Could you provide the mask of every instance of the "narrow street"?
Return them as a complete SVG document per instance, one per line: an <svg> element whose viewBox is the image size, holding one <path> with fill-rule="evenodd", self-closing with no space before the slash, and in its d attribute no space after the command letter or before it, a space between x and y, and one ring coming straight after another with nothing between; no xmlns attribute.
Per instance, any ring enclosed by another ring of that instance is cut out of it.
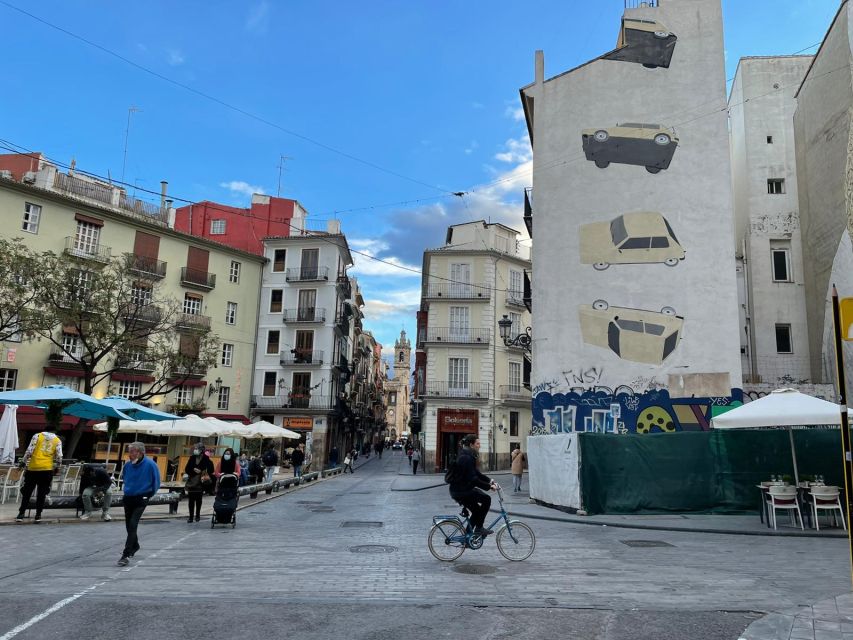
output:
<svg viewBox="0 0 853 640"><path fill-rule="evenodd" d="M352 475L337 476L239 512L237 529L186 523L183 519L145 521L140 528L141 553L125 570L116 566L124 536L123 522L2 526L0 531L3 559L0 568L0 640L73 637L110 638L126 634L136 639L222 636L381 639L434 636L453 638L735 638L762 611L809 603L845 590L845 540L778 538L607 528L528 519L537 535L536 553L524 563L511 563L501 558L492 540L449 565L438 562L428 553L426 538L433 514L457 512L444 486L415 491L397 489L414 486L403 453L387 451L381 460L372 457ZM624 540L650 540L665 546L631 547ZM422 486L441 483L440 476L424 477ZM526 494L509 503L528 505ZM28 622L32 625L16 633L15 628Z"/></svg>

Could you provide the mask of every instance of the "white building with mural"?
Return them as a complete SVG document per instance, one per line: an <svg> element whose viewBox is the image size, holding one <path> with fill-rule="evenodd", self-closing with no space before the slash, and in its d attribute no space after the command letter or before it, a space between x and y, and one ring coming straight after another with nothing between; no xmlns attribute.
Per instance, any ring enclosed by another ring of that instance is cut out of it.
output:
<svg viewBox="0 0 853 640"><path fill-rule="evenodd" d="M707 429L713 407L739 397L742 384L738 324L730 157L728 141L721 0L661 0L626 9L621 24L612 25L618 48L573 69L546 79L543 52L536 52L535 82L520 90L533 150L533 192L532 223L535 251L533 263L533 426L539 432L620 431L648 433Z"/></svg>

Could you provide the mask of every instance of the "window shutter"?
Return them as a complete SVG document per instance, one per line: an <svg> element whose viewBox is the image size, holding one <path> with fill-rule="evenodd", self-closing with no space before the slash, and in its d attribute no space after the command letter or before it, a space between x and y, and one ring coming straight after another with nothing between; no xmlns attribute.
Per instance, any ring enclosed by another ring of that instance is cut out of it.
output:
<svg viewBox="0 0 853 640"><path fill-rule="evenodd" d="M159 236L146 233L140 231L136 231L134 246L134 256L149 258L154 260L158 259L160 238Z"/></svg>
<svg viewBox="0 0 853 640"><path fill-rule="evenodd" d="M193 359L197 359L199 352L199 337L187 334L180 334L180 340L179 351L180 355Z"/></svg>

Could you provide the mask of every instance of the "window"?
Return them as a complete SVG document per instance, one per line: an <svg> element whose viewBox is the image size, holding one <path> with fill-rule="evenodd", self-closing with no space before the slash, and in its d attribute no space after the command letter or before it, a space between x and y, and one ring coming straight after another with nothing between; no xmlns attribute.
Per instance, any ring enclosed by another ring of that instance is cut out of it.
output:
<svg viewBox="0 0 853 640"><path fill-rule="evenodd" d="M314 331L300 330L296 331L295 342L295 361L301 363L312 363L313 359Z"/></svg>
<svg viewBox="0 0 853 640"><path fill-rule="evenodd" d="M70 377L57 377L56 384L64 386L71 390L76 391L80 391L80 378Z"/></svg>
<svg viewBox="0 0 853 640"><path fill-rule="evenodd" d="M228 302L226 310L225 323L231 325L236 324L237 312L237 303L233 302Z"/></svg>
<svg viewBox="0 0 853 640"><path fill-rule="evenodd" d="M64 353L63 354L62 360L66 362L72 362L80 359L82 354L80 347L78 336L66 333L62 334L61 343Z"/></svg>
<svg viewBox="0 0 853 640"><path fill-rule="evenodd" d="M279 350L280 340L280 330L269 330L268 333L266 349L266 354L278 354Z"/></svg>
<svg viewBox="0 0 853 640"><path fill-rule="evenodd" d="M791 326L787 324L778 324L775 326L777 353L792 353Z"/></svg>
<svg viewBox="0 0 853 640"><path fill-rule="evenodd" d="M513 270L509 270L509 286L507 296L511 301L521 301L523 297L523 275L521 271Z"/></svg>
<svg viewBox="0 0 853 640"><path fill-rule="evenodd" d="M234 344L222 343L221 365L227 367L231 367L232 365L234 349Z"/></svg>
<svg viewBox="0 0 853 640"><path fill-rule="evenodd" d="M90 293L92 278L92 273L81 270L71 272L71 282L69 288L69 294L71 302L85 303Z"/></svg>
<svg viewBox="0 0 853 640"><path fill-rule="evenodd" d="M225 234L226 230L226 220L222 219L215 219L210 221L210 235L221 235Z"/></svg>
<svg viewBox="0 0 853 640"><path fill-rule="evenodd" d="M319 272L319 249L313 248L311 249L303 249L301 252L301 279L305 280L310 279L317 279Z"/></svg>
<svg viewBox="0 0 853 640"><path fill-rule="evenodd" d="M237 261L232 260L230 264L229 278L229 282L239 284L240 280L241 267L241 263Z"/></svg>
<svg viewBox="0 0 853 640"><path fill-rule="evenodd" d="M389 395L389 405L396 405L396 399L397 397L396 392L391 392Z"/></svg>
<svg viewBox="0 0 853 640"><path fill-rule="evenodd" d="M511 392L518 393L521 391L522 374L522 367L521 362L509 362L508 375L508 381Z"/></svg>
<svg viewBox="0 0 853 640"><path fill-rule="evenodd" d="M262 396L276 396L277 387L276 372L272 371L264 372L264 378Z"/></svg>
<svg viewBox="0 0 853 640"><path fill-rule="evenodd" d="M129 400L138 396L141 394L141 387L142 383L139 381L119 381L118 396Z"/></svg>
<svg viewBox="0 0 853 640"><path fill-rule="evenodd" d="M5 340L11 342L22 342L22 334L20 331L20 325L18 316L17 315L10 318L9 326L7 328L8 335L6 336Z"/></svg>
<svg viewBox="0 0 853 640"><path fill-rule="evenodd" d="M152 298L152 287L150 286L134 283L131 289L131 303L138 306L146 306L151 304Z"/></svg>
<svg viewBox="0 0 853 640"><path fill-rule="evenodd" d="M74 248L79 253L89 255L97 253L99 244L100 226L91 223L78 220Z"/></svg>
<svg viewBox="0 0 853 640"><path fill-rule="evenodd" d="M17 369L0 369L0 390L4 391L10 391L15 390L16 386L17 373Z"/></svg>
<svg viewBox="0 0 853 640"><path fill-rule="evenodd" d="M767 144L772 144L773 142L773 136L769 135L767 137L766 135L766 140Z"/></svg>
<svg viewBox="0 0 853 640"><path fill-rule="evenodd" d="M191 405L193 397L193 387L185 386L180 386L175 389L175 398L176 404L183 405Z"/></svg>
<svg viewBox="0 0 853 640"><path fill-rule="evenodd" d="M271 289L271 294L269 310L270 313L278 313L282 312L283 302L283 289Z"/></svg>
<svg viewBox="0 0 853 640"><path fill-rule="evenodd" d="M776 195L785 193L784 187L785 179L767 179L767 186L768 194Z"/></svg>
<svg viewBox="0 0 853 640"><path fill-rule="evenodd" d="M468 342L470 331L470 315L468 307L463 307L451 306L449 310L450 326L450 339L453 341Z"/></svg>
<svg viewBox="0 0 853 640"><path fill-rule="evenodd" d="M299 291L298 300L297 319L300 321L312 321L315 319L316 289L304 289Z"/></svg>
<svg viewBox="0 0 853 640"><path fill-rule="evenodd" d="M510 418L509 433L510 437L518 437L519 412L515 411L510 411Z"/></svg>
<svg viewBox="0 0 853 640"><path fill-rule="evenodd" d="M183 313L191 315L199 315L201 311L202 298L196 294L186 293L183 304Z"/></svg>
<svg viewBox="0 0 853 640"><path fill-rule="evenodd" d="M774 282L791 282L790 255L788 248L771 248L772 268L772 276Z"/></svg>
<svg viewBox="0 0 853 640"><path fill-rule="evenodd" d="M274 272L281 272L285 271L286 250L282 249L274 251L273 267L272 270Z"/></svg>
<svg viewBox="0 0 853 640"><path fill-rule="evenodd" d="M522 333L521 324L521 313L510 312L509 317L512 323L510 330L510 337L514 338Z"/></svg>
<svg viewBox="0 0 853 640"><path fill-rule="evenodd" d="M468 358L448 358L448 386L450 395L468 395Z"/></svg>
<svg viewBox="0 0 853 640"><path fill-rule="evenodd" d="M29 203L25 203L25 209L22 224L22 230L30 233L37 234L39 225L41 210L41 206Z"/></svg>
<svg viewBox="0 0 853 640"><path fill-rule="evenodd" d="M648 237L637 237L629 239L620 246L620 249L647 249L650 247L650 243L651 239Z"/></svg>
<svg viewBox="0 0 853 640"><path fill-rule="evenodd" d="M451 296L458 297L470 297L472 292L470 284L471 280L471 265L467 263L451 263L450 268L450 280Z"/></svg>
<svg viewBox="0 0 853 640"><path fill-rule="evenodd" d="M226 410L229 408L230 394L230 387L220 387L218 393L217 410Z"/></svg>

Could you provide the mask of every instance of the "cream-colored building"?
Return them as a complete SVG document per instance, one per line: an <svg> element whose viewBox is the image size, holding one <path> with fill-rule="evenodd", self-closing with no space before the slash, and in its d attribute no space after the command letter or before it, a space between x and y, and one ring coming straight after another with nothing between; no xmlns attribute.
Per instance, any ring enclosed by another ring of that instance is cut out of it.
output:
<svg viewBox="0 0 853 640"><path fill-rule="evenodd" d="M254 364L259 292L264 258L176 231L171 227L175 214L164 194L160 206L131 198L119 187L70 171L64 174L40 156L0 155L0 213L5 237L20 238L31 250L71 253L83 261L100 262L126 254L134 256L135 264L144 265L146 279L158 282L159 294L180 301L187 328L208 327L221 341L221 352L215 370L193 372L182 386L164 395L154 397L151 403L164 411L180 406L207 415L233 419L249 417L250 388ZM2 343L2 390L23 389L58 383L75 388L80 386L81 367L46 340ZM97 385L93 394L100 398L110 393L133 398L147 389L145 371L135 366L124 372L118 370ZM78 448L78 457L89 458L89 450ZM175 335L175 349L179 348L179 335ZM72 353L74 336L68 336ZM28 162L21 171L21 158Z"/></svg>
<svg viewBox="0 0 853 640"><path fill-rule="evenodd" d="M408 425L410 412L409 403L409 382L411 367L411 343L404 330L395 342L394 349L393 365L391 369L392 375L385 381L386 421L387 425L385 436L393 440L399 439L402 434L409 431Z"/></svg>
<svg viewBox="0 0 853 640"><path fill-rule="evenodd" d="M524 303L524 275L531 267L528 248L518 243L519 232L503 225L478 221L449 227L445 246L424 252L421 309L418 319L415 394L425 456L424 468L430 471L444 469L455 457L460 439L470 432L479 435L481 442L481 460L490 469L508 468L510 448L519 443L524 450L531 423L531 396L528 384L529 366L526 349L520 346L506 346L500 336L498 323L505 315L512 321L511 338L523 333L530 324L530 315Z"/></svg>

